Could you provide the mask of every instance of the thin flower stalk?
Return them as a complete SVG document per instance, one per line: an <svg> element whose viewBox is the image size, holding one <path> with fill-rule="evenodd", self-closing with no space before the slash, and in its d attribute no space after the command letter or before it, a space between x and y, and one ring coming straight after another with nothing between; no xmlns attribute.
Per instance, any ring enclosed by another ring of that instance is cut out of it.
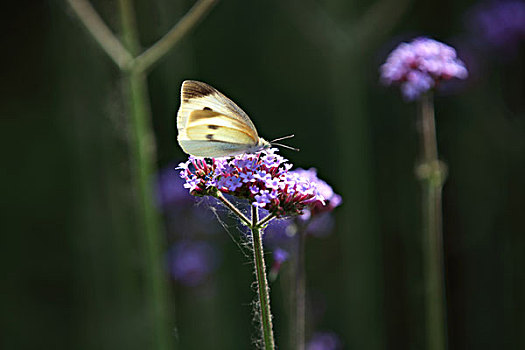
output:
<svg viewBox="0 0 525 350"><path fill-rule="evenodd" d="M444 281L445 277L443 255L442 218L442 189L446 175L445 165L438 158L434 112L431 92L424 94L419 102L420 110L420 127L422 158L422 162L417 169L417 175L421 183L422 190L423 247L426 284L426 302L427 349L434 350L442 350L447 348L446 323L446 309Z"/></svg>
<svg viewBox="0 0 525 350"><path fill-rule="evenodd" d="M259 301L259 309L261 326L263 335L264 349L267 350L271 350L275 349L275 344L273 332L272 317L270 307L269 291L266 272L266 268L264 259L262 239L262 230L257 226L258 218L258 206L252 206L252 224L251 228L252 234L252 241L254 256L254 262L257 281L257 286Z"/></svg>
<svg viewBox="0 0 525 350"><path fill-rule="evenodd" d="M293 348L299 350L305 350L305 344L306 312L306 288L305 265L305 249L306 233L304 229L300 228L296 234L296 238L295 257L293 265L293 275L295 276L294 287L294 294L293 303L295 312L292 318L292 326Z"/></svg>
<svg viewBox="0 0 525 350"><path fill-rule="evenodd" d="M217 194L217 198L233 212L239 219L249 227L252 227L252 222L236 207L227 199L226 198L222 193L218 192Z"/></svg>
<svg viewBox="0 0 525 350"><path fill-rule="evenodd" d="M258 222L257 225L258 227L263 228L273 219L276 217L275 214L269 214Z"/></svg>

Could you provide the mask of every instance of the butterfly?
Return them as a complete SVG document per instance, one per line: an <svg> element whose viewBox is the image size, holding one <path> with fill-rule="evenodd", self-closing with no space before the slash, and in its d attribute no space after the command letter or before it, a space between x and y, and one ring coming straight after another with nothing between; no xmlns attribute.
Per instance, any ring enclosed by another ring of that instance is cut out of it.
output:
<svg viewBox="0 0 525 350"><path fill-rule="evenodd" d="M256 128L246 113L232 101L217 90L206 83L191 80L187 80L182 83L181 92L181 102L177 116L178 142L185 153L200 157L219 157L232 156L244 153L253 153L276 145L288 148L296 149L274 142L293 137L292 135L276 139L269 142L258 136Z"/></svg>

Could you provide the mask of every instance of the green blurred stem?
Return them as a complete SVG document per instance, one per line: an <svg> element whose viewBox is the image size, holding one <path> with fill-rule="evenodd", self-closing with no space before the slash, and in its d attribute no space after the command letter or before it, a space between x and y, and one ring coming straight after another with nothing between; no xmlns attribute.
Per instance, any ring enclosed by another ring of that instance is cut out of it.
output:
<svg viewBox="0 0 525 350"><path fill-rule="evenodd" d="M187 14L174 25L171 30L143 53L139 54L140 47L137 32L132 2L128 0L119 0L122 23L124 46L104 22L88 0L65 0L70 6L82 23L93 37L108 55L122 71L133 71L136 73L145 72L162 58L183 38L197 25L212 8L218 0L200 0L189 10Z"/></svg>
<svg viewBox="0 0 525 350"><path fill-rule="evenodd" d="M162 256L162 234L159 223L159 217L153 202L154 197L152 183L155 168L154 164L155 154L154 141L150 124L151 118L149 106L149 100L145 75L130 73L124 79L124 87L128 92L128 103L130 110L132 129L134 134L132 148L135 186L139 196L139 209L142 213L142 228L140 236L145 252L146 267L145 272L148 282L146 286L147 300L151 303L153 326L155 334L155 344L154 349L173 349L170 331L170 310L167 293L167 282L163 273Z"/></svg>
<svg viewBox="0 0 525 350"><path fill-rule="evenodd" d="M131 131L132 131L131 145L133 169L133 178L139 198L140 222L142 228L140 236L145 252L145 271L147 300L151 306L154 337L153 349L165 350L173 348L172 339L170 335L170 310L167 295L167 282L163 274L161 249L162 245L159 217L153 202L154 195L152 186L155 169L155 148L154 137L151 124L151 114L146 77L143 73L125 70L123 82L124 94L129 110ZM119 0L119 4L122 26L122 35L125 46L134 55L140 48L132 0Z"/></svg>
<svg viewBox="0 0 525 350"><path fill-rule="evenodd" d="M172 339L170 335L170 313L167 292L167 285L163 273L161 248L162 244L159 217L153 201L154 196L152 187L155 169L155 142L151 122L151 112L148 92L146 70L163 57L188 33L211 8L217 0L201 0L161 39L143 54L139 55L141 49L132 0L118 0L122 32L122 42L116 37L87 0L66 0L81 22L101 47L122 71L124 95L130 117L129 123L131 132L130 141L134 187L137 191L139 215L138 220L141 230L142 245L145 250L145 272L147 280L146 287L147 299L151 304L154 339L154 350L172 349ZM251 223L246 219L248 225Z"/></svg>
<svg viewBox="0 0 525 350"><path fill-rule="evenodd" d="M266 273L266 268L264 260L262 237L262 229L256 224L259 222L258 213L258 209L256 206L252 206L252 223L251 227L252 235L252 240L254 255L254 260L257 283L259 300L261 324L263 336L264 348L266 350L271 350L275 349L275 345L273 332L272 319L270 308L269 290Z"/></svg>
<svg viewBox="0 0 525 350"><path fill-rule="evenodd" d="M151 66L157 62L191 30L212 8L216 4L218 0L200 0L189 10L185 16L178 21L174 27L152 46L136 58L134 64L134 69L140 71L147 71Z"/></svg>
<svg viewBox="0 0 525 350"><path fill-rule="evenodd" d="M129 68L133 59L132 55L130 53L122 44L116 36L112 32L103 21L99 15L92 6L88 0L66 0L72 9L89 32L102 48L121 70L125 70Z"/></svg>
<svg viewBox="0 0 525 350"><path fill-rule="evenodd" d="M419 100L420 115L422 162L417 169L417 174L422 186L423 231L424 235L423 240L424 244L423 251L425 266L426 288L426 314L427 350L442 350L447 348L446 323L446 309L444 283L444 272L442 226L442 189L446 174L445 165L438 158L433 100L432 94L428 93Z"/></svg>

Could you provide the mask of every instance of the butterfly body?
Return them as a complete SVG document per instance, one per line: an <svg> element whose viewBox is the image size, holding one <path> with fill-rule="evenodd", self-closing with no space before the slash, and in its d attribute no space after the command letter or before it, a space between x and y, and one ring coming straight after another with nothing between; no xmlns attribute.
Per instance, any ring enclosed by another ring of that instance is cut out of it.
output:
<svg viewBox="0 0 525 350"><path fill-rule="evenodd" d="M184 152L194 156L203 157L218 157L231 156L244 153L252 153L270 147L270 143L259 136L252 122L245 112L231 100L209 85L198 81L187 80L183 82L181 90L181 103L177 117L178 141Z"/></svg>

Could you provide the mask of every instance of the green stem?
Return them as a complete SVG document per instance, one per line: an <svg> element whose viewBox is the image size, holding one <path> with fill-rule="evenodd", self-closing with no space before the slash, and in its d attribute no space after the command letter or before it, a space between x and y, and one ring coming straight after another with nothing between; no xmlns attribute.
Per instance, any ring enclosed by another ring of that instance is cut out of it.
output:
<svg viewBox="0 0 525 350"><path fill-rule="evenodd" d="M261 228L265 228L263 227L273 219L277 216L274 214L268 214L265 218L261 219L257 224L258 227Z"/></svg>
<svg viewBox="0 0 525 350"><path fill-rule="evenodd" d="M162 244L160 225L160 220L153 201L154 195L152 185L155 169L155 148L154 137L151 124L151 116L146 75L127 70L124 74L124 95L127 100L130 117L130 123L132 134L131 142L133 174L133 178L139 199L139 203L141 232L140 237L143 241L142 245L145 250L145 271L147 280L146 287L147 299L151 304L154 339L154 349L165 350L172 348L172 343L170 333L170 310L168 306L167 283L163 275L162 256L161 250ZM122 31L124 42L128 50L133 54L138 51L140 46L137 35L132 4L130 0L119 0L120 12L122 19Z"/></svg>
<svg viewBox="0 0 525 350"><path fill-rule="evenodd" d="M138 199L138 219L141 230L142 246L145 250L145 264L147 299L151 302L152 318L151 326L155 333L155 344L153 348L162 350L172 348L169 326L171 320L168 306L167 287L162 265L160 219L155 209L152 184L155 170L155 142L151 124L151 113L147 85L146 70L166 54L176 43L182 39L211 8L217 0L201 0L158 42L139 57L140 45L132 0L118 0L122 30L122 42L115 36L87 0L66 0L81 22L101 47L116 64L122 72L124 95L130 115L132 176ZM247 225L251 225L250 221L244 217Z"/></svg>
<svg viewBox="0 0 525 350"><path fill-rule="evenodd" d="M253 226L252 225L252 224L248 218L236 207L229 201L224 196L221 192L217 192L217 198L231 210L237 216L249 227Z"/></svg>
<svg viewBox="0 0 525 350"><path fill-rule="evenodd" d="M82 23L93 37L107 54L121 70L127 70L130 66L133 58L129 51L125 48L116 36L112 32L104 22L92 6L88 0L66 0L69 4Z"/></svg>
<svg viewBox="0 0 525 350"><path fill-rule="evenodd" d="M218 0L199 0L186 14L186 15L177 22L176 25L151 47L137 57L134 63L134 69L141 72L147 70L156 63L170 51L181 39L185 37L188 32L211 10Z"/></svg>
<svg viewBox="0 0 525 350"><path fill-rule="evenodd" d="M264 260L262 239L261 230L257 225L258 221L258 208L252 205L252 223L251 227L252 233L252 240L254 255L254 262L257 281L259 301L260 310L261 326L263 335L264 349L267 350L275 350L275 345L273 333L272 318L270 308L269 291L266 273L266 269Z"/></svg>
<svg viewBox="0 0 525 350"><path fill-rule="evenodd" d="M296 235L296 244L294 248L293 265L293 275L295 279L294 284L292 302L292 313L290 329L291 329L292 344L291 349L301 350L305 350L305 334L306 312L306 299L305 276L305 245L306 237L305 226L296 222L298 229Z"/></svg>
<svg viewBox="0 0 525 350"><path fill-rule="evenodd" d="M444 273L442 227L442 188L446 175L445 165L439 161L438 156L434 112L432 96L430 93L423 96L420 101L421 146L423 160L417 170L418 177L421 182L423 194L422 198L424 243L423 250L425 266L426 288L426 312L427 350L442 350L447 348L446 331L446 309L444 285Z"/></svg>

